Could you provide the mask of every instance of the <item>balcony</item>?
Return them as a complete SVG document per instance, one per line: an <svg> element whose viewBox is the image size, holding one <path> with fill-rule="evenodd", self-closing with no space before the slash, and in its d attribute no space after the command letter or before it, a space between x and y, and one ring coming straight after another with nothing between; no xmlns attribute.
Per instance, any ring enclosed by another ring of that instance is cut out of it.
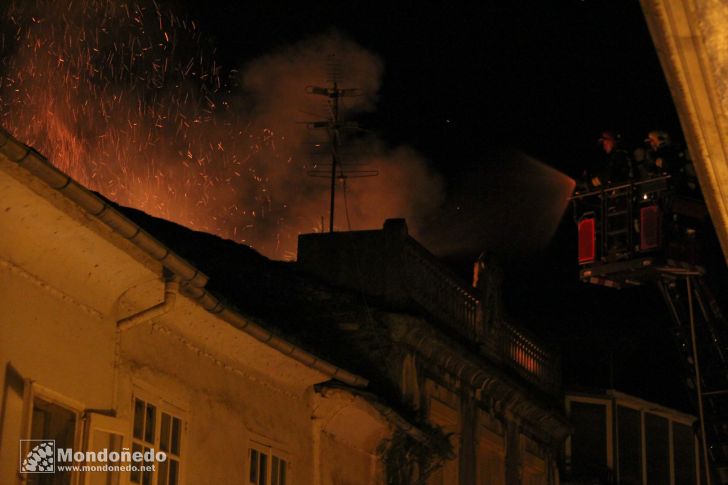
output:
<svg viewBox="0 0 728 485"><path fill-rule="evenodd" d="M441 326L476 344L484 356L548 392L556 391L561 384L558 357L527 332L501 319L487 319L483 317L492 309L483 307L481 290L465 284L445 265L408 234L404 220L387 220L382 230L375 230L303 235L299 237L298 263L302 269L340 287L359 291L377 298L395 307L423 314Z"/></svg>

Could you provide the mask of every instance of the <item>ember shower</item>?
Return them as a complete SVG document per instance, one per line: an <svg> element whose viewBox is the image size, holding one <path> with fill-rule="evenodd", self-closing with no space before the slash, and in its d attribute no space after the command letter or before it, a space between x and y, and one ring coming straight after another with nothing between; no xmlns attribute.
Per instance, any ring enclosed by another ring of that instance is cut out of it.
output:
<svg viewBox="0 0 728 485"><path fill-rule="evenodd" d="M205 44L205 30L193 20L153 2L17 0L4 9L2 22L0 107L3 127L48 157L53 164L87 186L118 202L185 225L254 246L269 257L293 258L298 233L320 230L322 216L327 216L327 182L306 175L318 163L327 163L324 148L316 154L316 144L325 141L297 122L326 117L326 104L305 93L306 86L327 83L327 62L334 59L341 68L340 86L360 88L364 96L349 99L344 109L347 114L373 109L382 71L380 59L336 33L323 35L245 63L241 70L216 64L213 47ZM337 227L358 229L379 227L386 217L406 217L415 228L441 203L441 183L414 151L405 147L390 148L369 134L351 146L349 156L379 170L380 177L350 181L345 202L341 189L337 212Z"/></svg>

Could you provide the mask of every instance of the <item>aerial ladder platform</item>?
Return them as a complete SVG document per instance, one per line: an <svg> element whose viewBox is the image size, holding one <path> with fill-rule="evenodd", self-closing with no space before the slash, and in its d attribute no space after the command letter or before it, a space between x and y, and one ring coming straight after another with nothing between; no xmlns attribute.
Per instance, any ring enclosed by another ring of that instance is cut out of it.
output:
<svg viewBox="0 0 728 485"><path fill-rule="evenodd" d="M683 379L699 419L700 457L704 477L703 483L728 484L728 322L706 281L701 241L708 218L704 203L697 197L677 194L668 175L575 193L571 200L578 233L579 278L584 282L614 288L647 285L655 285L662 295L671 315L670 332L684 369Z"/></svg>

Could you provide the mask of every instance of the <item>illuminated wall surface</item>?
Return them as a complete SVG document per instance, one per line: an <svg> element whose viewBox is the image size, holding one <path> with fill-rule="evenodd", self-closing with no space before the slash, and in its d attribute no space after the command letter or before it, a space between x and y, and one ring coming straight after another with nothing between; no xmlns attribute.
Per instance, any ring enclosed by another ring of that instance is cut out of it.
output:
<svg viewBox="0 0 728 485"><path fill-rule="evenodd" d="M312 385L328 381L329 377L291 358L213 316L180 292L169 312L121 331L118 320L165 300L162 266L102 223L0 154L0 191L4 203L0 223L0 397L0 483L86 484L97 483L167 485L202 483L234 483L278 485L314 482L313 476L341 479L349 483L368 483L382 472L376 465L376 447L389 430L389 423L370 405L346 393L314 394ZM158 464L154 472L63 472L19 475L19 439L54 439L57 447L79 450L167 450L168 461Z"/></svg>
<svg viewBox="0 0 728 485"><path fill-rule="evenodd" d="M728 6L723 0L641 0L642 7L679 115L684 133L712 219L720 239L724 254L728 256L728 38L725 34L728 23Z"/></svg>

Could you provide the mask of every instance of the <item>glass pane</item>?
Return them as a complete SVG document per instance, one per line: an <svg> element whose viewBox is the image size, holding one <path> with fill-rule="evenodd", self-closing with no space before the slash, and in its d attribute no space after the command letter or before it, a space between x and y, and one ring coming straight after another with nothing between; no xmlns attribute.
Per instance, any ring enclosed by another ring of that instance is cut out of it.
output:
<svg viewBox="0 0 728 485"><path fill-rule="evenodd" d="M136 483L141 483L141 473L138 469L136 470L132 470L131 473L130 477L131 482ZM140 452L144 451L143 450L142 446L135 442L132 446L132 453ZM139 464L135 462L135 464L137 464L138 465Z"/></svg>
<svg viewBox="0 0 728 485"><path fill-rule="evenodd" d="M179 456L180 452L181 440L181 423L180 419L175 417L172 422L172 431L171 450L174 454Z"/></svg>
<svg viewBox="0 0 728 485"><path fill-rule="evenodd" d="M169 458L163 462L157 462L158 470L158 485L167 485L168 473L170 459Z"/></svg>
<svg viewBox="0 0 728 485"><path fill-rule="evenodd" d="M152 485L153 473L154 472L146 470L142 472L142 485ZM146 447L145 446L144 451L145 453L150 449ZM143 465L147 466L147 462L143 462Z"/></svg>
<svg viewBox="0 0 728 485"><path fill-rule="evenodd" d="M280 463L279 485L285 485L286 481L286 466L287 464L285 460L281 460Z"/></svg>
<svg viewBox="0 0 728 485"><path fill-rule="evenodd" d="M641 454L642 449L641 438L641 420L640 411L618 405L618 441L619 473L620 483L626 485L638 485L642 483L642 475Z"/></svg>
<svg viewBox="0 0 728 485"><path fill-rule="evenodd" d="M134 438L139 439L143 439L144 421L144 411L145 407L144 402L138 399L135 399L134 412L134 417L133 434Z"/></svg>
<svg viewBox="0 0 728 485"><path fill-rule="evenodd" d="M170 460L170 468L169 481L169 485L177 485L179 478L179 462L176 460Z"/></svg>
<svg viewBox="0 0 728 485"><path fill-rule="evenodd" d="M33 403L31 430L31 439L42 440L55 440L56 448L73 448L76 422L76 415L73 411L49 402L36 398ZM61 472L57 470L54 474L34 473L24 475L27 479L26 484L31 485L42 484L65 485L71 485L71 472ZM34 447L22 451L27 454L32 451ZM42 464L42 458L37 461Z"/></svg>
<svg viewBox="0 0 728 485"><path fill-rule="evenodd" d="M675 485L695 485L695 478L696 473L695 468L695 445L693 432L691 427L673 422L674 457L675 481Z"/></svg>
<svg viewBox="0 0 728 485"><path fill-rule="evenodd" d="M260 468L259 481L259 485L267 485L267 461L268 455L261 453L260 456Z"/></svg>
<svg viewBox="0 0 728 485"><path fill-rule="evenodd" d="M599 480L604 479L608 476L606 438L606 405L571 402L571 420L574 427L574 432L572 436L572 479L581 480Z"/></svg>
<svg viewBox="0 0 728 485"><path fill-rule="evenodd" d="M156 407L148 403L147 402L146 408L145 427L144 436L144 440L149 443L154 443L155 439L155 427Z"/></svg>
<svg viewBox="0 0 728 485"><path fill-rule="evenodd" d="M654 483L670 483L670 474L669 439L668 422L665 418L648 413L645 414L646 465L647 471L647 482L651 484Z"/></svg>
<svg viewBox="0 0 728 485"><path fill-rule="evenodd" d="M162 413L161 416L160 442L160 450L167 452L169 451L169 445L170 423L170 416L166 413Z"/></svg>
<svg viewBox="0 0 728 485"><path fill-rule="evenodd" d="M271 485L278 485L278 476L279 460L276 456L272 456L271 465Z"/></svg>
<svg viewBox="0 0 728 485"><path fill-rule="evenodd" d="M123 436L96 429L94 429L91 442L90 451L100 451L105 448L111 451L121 452L122 448ZM98 471L89 473L89 485L118 485L120 482L120 473L112 471Z"/></svg>
<svg viewBox="0 0 728 485"><path fill-rule="evenodd" d="M258 481L258 451L254 449L250 449L250 471L249 475L250 483L257 485Z"/></svg>

